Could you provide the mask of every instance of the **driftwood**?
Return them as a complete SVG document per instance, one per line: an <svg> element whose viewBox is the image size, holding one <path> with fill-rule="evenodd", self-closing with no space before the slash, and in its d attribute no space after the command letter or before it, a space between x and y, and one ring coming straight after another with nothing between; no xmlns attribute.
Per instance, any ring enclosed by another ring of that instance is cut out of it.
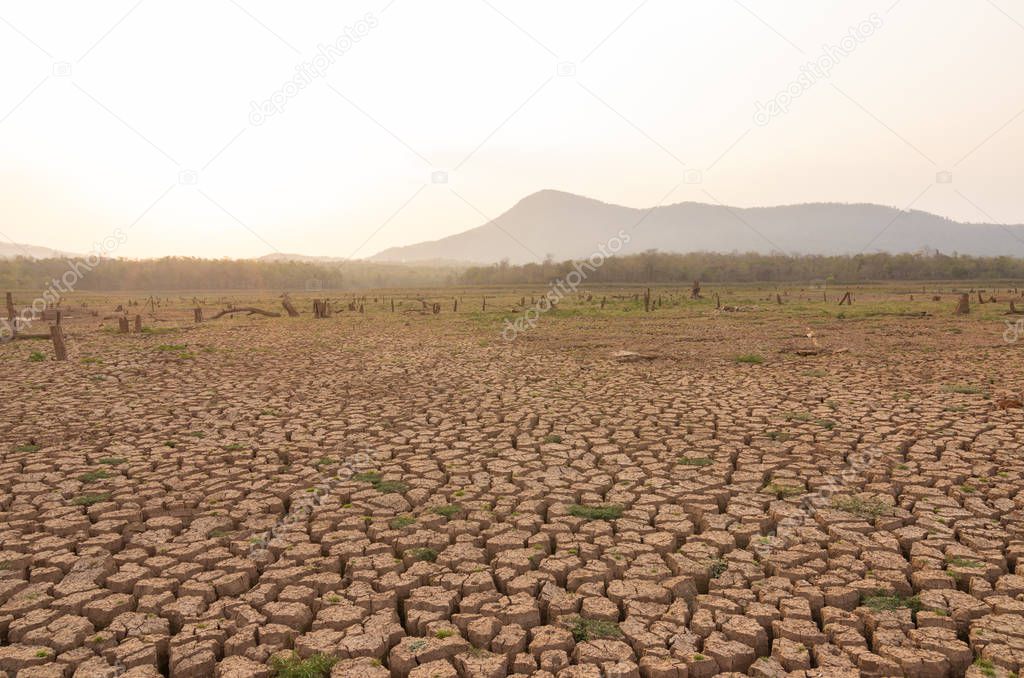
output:
<svg viewBox="0 0 1024 678"><path fill-rule="evenodd" d="M246 313L250 315L256 314L268 317L280 317L280 313L268 311L253 307L232 307L234 308L225 309L209 317L209 320L214 320L226 315L231 315L237 313Z"/></svg>
<svg viewBox="0 0 1024 678"><path fill-rule="evenodd" d="M956 315L964 315L970 313L970 298L968 293L962 293L954 313Z"/></svg>

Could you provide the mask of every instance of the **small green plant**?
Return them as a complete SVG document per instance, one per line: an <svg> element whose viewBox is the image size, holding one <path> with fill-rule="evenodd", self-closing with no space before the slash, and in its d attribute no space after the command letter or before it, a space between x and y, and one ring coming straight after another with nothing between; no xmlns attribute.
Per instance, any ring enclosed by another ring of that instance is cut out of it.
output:
<svg viewBox="0 0 1024 678"><path fill-rule="evenodd" d="M409 555L416 561L421 561L434 562L437 557L437 553L434 549L426 547L416 548L406 552Z"/></svg>
<svg viewBox="0 0 1024 678"><path fill-rule="evenodd" d="M761 364L764 362L764 358L762 356L755 354L745 354L734 357L735 362L745 364Z"/></svg>
<svg viewBox="0 0 1024 678"><path fill-rule="evenodd" d="M621 506L615 505L585 506L577 504L572 504L569 509L569 514L575 517L582 518L588 520L614 520L621 517L623 510Z"/></svg>
<svg viewBox="0 0 1024 678"><path fill-rule="evenodd" d="M434 506L433 512L444 517L450 519L462 511L462 507L456 503L435 507Z"/></svg>
<svg viewBox="0 0 1024 678"><path fill-rule="evenodd" d="M702 467L714 464L714 460L704 457L680 457L678 460L678 464L688 466Z"/></svg>
<svg viewBox="0 0 1024 678"><path fill-rule="evenodd" d="M560 435L554 434L550 434L552 435L548 435L543 439L547 443L561 443L563 439Z"/></svg>
<svg viewBox="0 0 1024 678"><path fill-rule="evenodd" d="M709 568L709 577L712 579L716 579L728 569L728 563L724 559L718 558L711 561Z"/></svg>
<svg viewBox="0 0 1024 678"><path fill-rule="evenodd" d="M35 656L38 658L46 658L50 656L50 651L46 649L41 649L35 652Z"/></svg>
<svg viewBox="0 0 1024 678"><path fill-rule="evenodd" d="M827 376L827 371L820 369L816 369L812 370L807 370L802 372L802 376L819 378Z"/></svg>
<svg viewBox="0 0 1024 678"><path fill-rule="evenodd" d="M393 519L389 522L389 527L394 530L399 530L414 524L416 523L416 519L410 516L400 516Z"/></svg>
<svg viewBox="0 0 1024 678"><path fill-rule="evenodd" d="M32 443L27 443L15 447L14 450L15 452L28 453L35 452L39 450L40 446L36 444Z"/></svg>
<svg viewBox="0 0 1024 678"><path fill-rule="evenodd" d="M82 358L80 362L83 364L100 364L103 362L100 358L92 356L88 356Z"/></svg>
<svg viewBox="0 0 1024 678"><path fill-rule="evenodd" d="M72 500L72 504L79 506L90 506L99 503L109 501L111 497L110 493L92 493L80 495Z"/></svg>
<svg viewBox="0 0 1024 678"><path fill-rule="evenodd" d="M46 357L42 352L34 351L29 354L28 361L31 362L41 362L45 361Z"/></svg>
<svg viewBox="0 0 1024 678"><path fill-rule="evenodd" d="M78 480L84 483L89 483L108 478L109 474L104 470L98 470L85 473L79 476Z"/></svg>
<svg viewBox="0 0 1024 678"><path fill-rule="evenodd" d="M156 350L163 352L177 352L186 350L187 346L183 344L164 344L157 346Z"/></svg>
<svg viewBox="0 0 1024 678"><path fill-rule="evenodd" d="M108 465L115 466L120 464L125 463L125 459L118 457L105 457L98 460L98 463Z"/></svg>
<svg viewBox="0 0 1024 678"><path fill-rule="evenodd" d="M168 440L163 443L166 447L175 448L177 447L177 442L172 440Z"/></svg>
<svg viewBox="0 0 1024 678"><path fill-rule="evenodd" d="M411 640L406 644L406 648L410 651L415 653L427 646L427 641L422 639L416 640Z"/></svg>
<svg viewBox="0 0 1024 678"><path fill-rule="evenodd" d="M304 660L300 658L298 654L294 652L286 658L276 657L271 658L271 666L274 671L274 678L322 678L326 677L337 660L336 658L321 654L315 654Z"/></svg>
<svg viewBox="0 0 1024 678"><path fill-rule="evenodd" d="M704 655L700 653L694 653L692 657L694 661L704 661L707 657Z"/></svg>
<svg viewBox="0 0 1024 678"><path fill-rule="evenodd" d="M237 451L245 449L244 445L240 443L233 443L226 445L221 448L227 451Z"/></svg>
<svg viewBox="0 0 1024 678"><path fill-rule="evenodd" d="M621 639L624 635L617 623L608 621L600 620L587 619L580 617L576 617L571 620L571 632L576 642L585 642L598 639Z"/></svg>
<svg viewBox="0 0 1024 678"><path fill-rule="evenodd" d="M434 634L436 638L441 639L445 639L453 636L455 634L451 629L444 628L437 630Z"/></svg>
<svg viewBox="0 0 1024 678"><path fill-rule="evenodd" d="M987 678L994 678L997 674L994 663L989 660L980 658L973 663L978 668L980 673Z"/></svg>
<svg viewBox="0 0 1024 678"><path fill-rule="evenodd" d="M978 395L984 393L984 389L983 388L967 384L948 384L943 386L943 391L949 393L972 395Z"/></svg>

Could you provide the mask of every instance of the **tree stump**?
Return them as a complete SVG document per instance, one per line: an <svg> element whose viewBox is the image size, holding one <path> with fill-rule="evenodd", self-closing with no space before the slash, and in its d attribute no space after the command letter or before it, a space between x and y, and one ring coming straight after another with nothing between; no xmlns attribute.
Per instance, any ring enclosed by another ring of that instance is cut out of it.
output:
<svg viewBox="0 0 1024 678"><path fill-rule="evenodd" d="M390 300L390 304L391 312L394 313L395 311L395 305L393 296Z"/></svg>
<svg viewBox="0 0 1024 678"><path fill-rule="evenodd" d="M843 306L844 304L852 306L852 300L851 293L847 290L839 302L839 306Z"/></svg>
<svg viewBox="0 0 1024 678"><path fill-rule="evenodd" d="M299 313L290 299L286 294L282 300L282 305L290 317L297 317L300 315ZM201 322L201 313L198 321L196 322Z"/></svg>
<svg viewBox="0 0 1024 678"><path fill-rule="evenodd" d="M129 327L129 321L127 316L123 316L118 319L119 327L119 333L124 334L128 334L130 330Z"/></svg>
<svg viewBox="0 0 1024 678"><path fill-rule="evenodd" d="M606 302L606 297L602 297L600 304L600 309L603 310L604 310Z"/></svg>
<svg viewBox="0 0 1024 678"><path fill-rule="evenodd" d="M453 302L453 312L457 313L458 311L458 300L456 297Z"/></svg>
<svg viewBox="0 0 1024 678"><path fill-rule="evenodd" d="M719 293L715 293L716 305L716 309L721 309L721 305Z"/></svg>
<svg viewBox="0 0 1024 678"><path fill-rule="evenodd" d="M364 304L362 303L360 303L359 308L359 310L358 308L360 314L364 314L365 313Z"/></svg>
<svg viewBox="0 0 1024 678"><path fill-rule="evenodd" d="M196 307L193 309L194 313L194 321L197 325L203 322L203 309L200 307Z"/></svg>
<svg viewBox="0 0 1024 678"><path fill-rule="evenodd" d="M693 281L690 298L694 300L701 299L701 286L699 281Z"/></svg>
<svg viewBox="0 0 1024 678"><path fill-rule="evenodd" d="M134 322L134 328L136 333L141 333L143 328L141 314L136 314Z"/></svg>
<svg viewBox="0 0 1024 678"><path fill-rule="evenodd" d="M65 340L61 325L58 323L50 326L50 336L53 342L55 354L55 359L59 361L66 361L67 355Z"/></svg>
<svg viewBox="0 0 1024 678"><path fill-rule="evenodd" d="M968 293L962 293L955 310L955 315L962 315L969 314L970 310L970 299Z"/></svg>
<svg viewBox="0 0 1024 678"><path fill-rule="evenodd" d="M439 314L441 309L441 304L439 303L433 303L432 306L432 313L435 314Z"/></svg>
<svg viewBox="0 0 1024 678"><path fill-rule="evenodd" d="M776 301L778 305L782 305L783 304L781 295L778 293L776 293Z"/></svg>
<svg viewBox="0 0 1024 678"><path fill-rule="evenodd" d="M645 312L649 312L651 309L651 297L650 288L647 288L644 293L644 298L643 296Z"/></svg>
<svg viewBox="0 0 1024 678"><path fill-rule="evenodd" d="M13 300L13 296L11 292L6 292L6 304L7 314L8 320L12 323L12 327L16 316L16 312Z"/></svg>

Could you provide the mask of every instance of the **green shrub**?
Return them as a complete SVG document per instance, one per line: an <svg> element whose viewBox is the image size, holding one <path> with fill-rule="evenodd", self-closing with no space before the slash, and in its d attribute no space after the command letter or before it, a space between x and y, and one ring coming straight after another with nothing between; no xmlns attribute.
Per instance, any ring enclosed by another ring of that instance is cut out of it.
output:
<svg viewBox="0 0 1024 678"><path fill-rule="evenodd" d="M581 617L576 617L571 620L571 631L576 642L585 642L598 639L619 639L623 638L623 633L617 623L608 621L600 620L585 619Z"/></svg>
<svg viewBox="0 0 1024 678"><path fill-rule="evenodd" d="M749 364L761 364L764 362L764 358L759 355L755 354L744 354L735 357L734 361L738 363Z"/></svg>

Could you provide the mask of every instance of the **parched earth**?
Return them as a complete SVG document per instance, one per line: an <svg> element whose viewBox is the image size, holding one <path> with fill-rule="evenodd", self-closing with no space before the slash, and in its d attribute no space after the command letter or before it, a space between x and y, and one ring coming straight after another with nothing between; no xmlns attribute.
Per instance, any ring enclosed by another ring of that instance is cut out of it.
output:
<svg viewBox="0 0 1024 678"><path fill-rule="evenodd" d="M70 361L28 361L31 341L0 346L5 378L0 384L0 674L13 677L242 676L666 678L721 676L1024 676L1024 512L1024 428L1018 400L1024 377L1020 346L1003 344L998 326L948 318L862 320L818 328L821 353L808 355L804 324L781 315L758 317L542 319L535 330L507 345L493 326L435 316L225 319L169 333L121 336L84 326L69 330Z"/></svg>

